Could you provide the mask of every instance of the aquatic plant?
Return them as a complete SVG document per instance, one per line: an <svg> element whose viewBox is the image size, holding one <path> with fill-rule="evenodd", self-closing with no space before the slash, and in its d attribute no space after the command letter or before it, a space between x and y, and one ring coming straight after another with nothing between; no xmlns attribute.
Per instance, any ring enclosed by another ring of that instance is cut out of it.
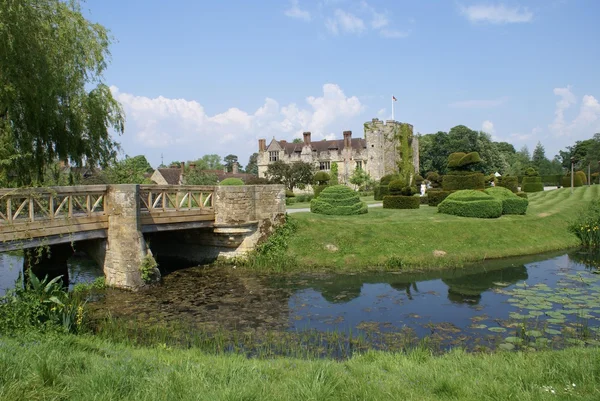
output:
<svg viewBox="0 0 600 401"><path fill-rule="evenodd" d="M600 200L594 200L587 205L569 225L569 231L575 234L579 239L584 247L591 248L600 248Z"/></svg>

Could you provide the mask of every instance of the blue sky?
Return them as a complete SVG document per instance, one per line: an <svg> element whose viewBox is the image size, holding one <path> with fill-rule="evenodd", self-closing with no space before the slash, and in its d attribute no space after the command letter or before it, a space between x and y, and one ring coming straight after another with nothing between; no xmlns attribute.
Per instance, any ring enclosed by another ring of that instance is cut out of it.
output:
<svg viewBox="0 0 600 401"><path fill-rule="evenodd" d="M343 130L352 130L354 135L362 137L363 123L374 118L391 119L391 95L397 97L395 119L413 124L416 133L447 131L458 123L491 133L495 139L513 143L517 149L526 144L531 150L540 140L550 158L564 147L600 131L600 47L599 2L595 0L467 1L298 0L294 1L89 0L83 4L87 17L109 28L116 41L111 48L112 61L104 76L127 113L126 133L119 139L127 155L145 154L155 167L163 160L190 160L208 153L237 154L243 165L256 150L258 138L292 139L308 129L315 139L341 137Z"/></svg>

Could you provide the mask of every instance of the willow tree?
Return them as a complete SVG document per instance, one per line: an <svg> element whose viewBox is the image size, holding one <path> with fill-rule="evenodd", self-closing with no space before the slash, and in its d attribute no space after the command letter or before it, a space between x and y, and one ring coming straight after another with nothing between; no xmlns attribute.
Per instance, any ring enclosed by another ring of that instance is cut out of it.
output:
<svg viewBox="0 0 600 401"><path fill-rule="evenodd" d="M45 166L58 160L70 161L73 165L104 166L115 157L119 145L112 138L111 131L121 134L124 129L124 115L120 104L114 99L108 86L103 83L103 74L110 56L109 49L111 39L107 30L101 25L88 21L81 13L79 0L1 0L0 5L0 135L1 145L10 144L12 153L8 155L0 154L0 178L8 173L16 186L41 183Z"/></svg>

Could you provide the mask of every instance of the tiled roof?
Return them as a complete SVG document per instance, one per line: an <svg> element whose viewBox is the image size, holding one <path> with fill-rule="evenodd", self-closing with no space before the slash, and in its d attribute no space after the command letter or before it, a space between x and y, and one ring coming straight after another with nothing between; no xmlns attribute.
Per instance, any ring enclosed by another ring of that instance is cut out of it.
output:
<svg viewBox="0 0 600 401"><path fill-rule="evenodd" d="M340 150L340 151L344 149L344 139L339 139L337 140L316 141L310 142L311 147L313 151L315 150L320 153L325 151ZM304 145L304 143L285 143L279 142L285 153L289 155L295 152L301 152ZM366 147L366 140L359 138L351 138L351 148L360 151Z"/></svg>
<svg viewBox="0 0 600 401"><path fill-rule="evenodd" d="M159 168L158 170L165 180L169 185L180 185L181 169L179 168Z"/></svg>

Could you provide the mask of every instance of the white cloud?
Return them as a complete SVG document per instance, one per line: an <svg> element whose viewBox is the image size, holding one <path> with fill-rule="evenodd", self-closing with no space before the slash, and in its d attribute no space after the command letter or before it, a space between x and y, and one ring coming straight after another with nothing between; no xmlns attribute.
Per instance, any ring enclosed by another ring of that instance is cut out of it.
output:
<svg viewBox="0 0 600 401"><path fill-rule="evenodd" d="M487 133L491 135L493 135L495 134L495 130L494 125L491 121L487 120L485 120L482 124L482 131Z"/></svg>
<svg viewBox="0 0 600 401"><path fill-rule="evenodd" d="M583 96L581 107L579 114L575 119L572 124L572 128L585 127L591 125L595 122L600 118L600 104L596 98L590 95Z"/></svg>
<svg viewBox="0 0 600 401"><path fill-rule="evenodd" d="M330 32L337 35L339 33L360 34L364 32L366 28L364 21L360 18L352 14L347 12L340 9L336 9L333 18L329 18L326 22L326 26Z"/></svg>
<svg viewBox="0 0 600 401"><path fill-rule="evenodd" d="M346 96L340 87L334 84L324 84L322 95L306 97L306 103L303 107L293 103L283 107L274 99L266 98L264 104L252 113L234 107L214 115L208 115L203 106L194 100L174 99L162 97L150 98L122 92L116 87L111 87L114 96L123 106L127 115L124 149L154 148L170 152L179 159L191 152L187 157L191 158L210 153L246 155L255 151L257 139L275 137L285 139L293 136L300 137L303 131L311 131L316 140L325 138L338 137L343 129L347 129L346 122L362 113L365 107L356 96Z"/></svg>
<svg viewBox="0 0 600 401"><path fill-rule="evenodd" d="M284 14L289 17L299 19L306 21L310 21L311 19L311 15L309 11L304 10L300 9L299 5L298 0L291 0L290 8L284 11Z"/></svg>
<svg viewBox="0 0 600 401"><path fill-rule="evenodd" d="M571 87L570 85L564 88L555 88L553 91L554 94L562 98L556 103L555 114L555 118L553 122L549 127L556 135L562 135L566 134L566 125L564 115L565 111L575 104L576 100L575 95L571 91Z"/></svg>
<svg viewBox="0 0 600 401"><path fill-rule="evenodd" d="M479 4L466 7L462 6L460 8L461 14L473 23L484 22L495 24L520 23L530 22L533 18L533 13L525 7L508 7L503 4L494 5L486 4Z"/></svg>
<svg viewBox="0 0 600 401"><path fill-rule="evenodd" d="M454 102L449 104L449 107L456 108L475 109L492 108L497 107L505 103L508 99L508 97L502 97L497 99L477 100L470 100L460 101Z"/></svg>
<svg viewBox="0 0 600 401"><path fill-rule="evenodd" d="M570 122L566 119L565 115L571 107L577 105L577 99L571 90L571 85L563 88L554 88L554 95L560 96L560 100L556 104L554 121L549 125L549 129L557 136L574 136L580 138L588 136L600 130L600 104L594 96L585 94L582 98L578 113Z"/></svg>

